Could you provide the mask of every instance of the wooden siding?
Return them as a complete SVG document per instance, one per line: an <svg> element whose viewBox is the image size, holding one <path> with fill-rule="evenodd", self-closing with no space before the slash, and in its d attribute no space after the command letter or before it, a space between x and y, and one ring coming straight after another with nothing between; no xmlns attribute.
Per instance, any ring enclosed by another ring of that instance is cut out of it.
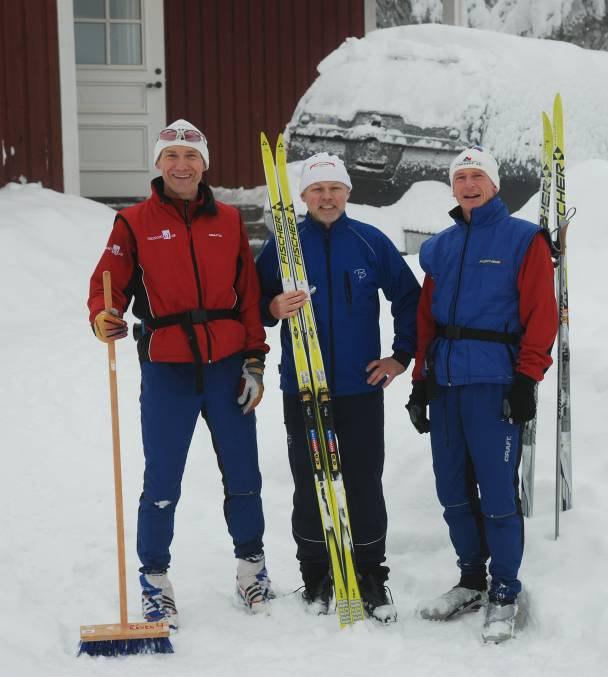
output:
<svg viewBox="0 0 608 677"><path fill-rule="evenodd" d="M56 0L28 0L22 3L11 0L0 0L0 185L24 177L29 181L39 181L46 187L63 191L58 39Z"/></svg>
<svg viewBox="0 0 608 677"><path fill-rule="evenodd" d="M349 36L361 37L364 33L364 1L337 0L175 0L165 1L166 68L167 72L167 121L184 118L199 126L208 138L210 150L209 181L212 185L230 187L251 187L263 184L263 176L259 154L259 132L263 130L272 138L284 129L298 101L315 78L317 64Z"/></svg>

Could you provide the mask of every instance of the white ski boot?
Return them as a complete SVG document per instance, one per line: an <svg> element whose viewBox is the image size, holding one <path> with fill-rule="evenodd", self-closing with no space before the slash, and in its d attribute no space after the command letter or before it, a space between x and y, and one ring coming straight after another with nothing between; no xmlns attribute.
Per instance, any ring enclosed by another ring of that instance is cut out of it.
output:
<svg viewBox="0 0 608 677"><path fill-rule="evenodd" d="M140 582L142 589L142 612L146 621L150 622L163 621L168 622L170 631L175 633L179 626L179 618L175 603L175 597L172 585L168 578L166 573L161 573L155 574L149 573L140 575Z"/></svg>
<svg viewBox="0 0 608 677"><path fill-rule="evenodd" d="M455 585L452 589L432 600L422 601L418 607L418 614L422 619L445 621L467 612L476 611L487 604L488 598L487 592Z"/></svg>
<svg viewBox="0 0 608 677"><path fill-rule="evenodd" d="M485 621L482 630L482 637L484 642L488 643L492 642L497 644L512 638L514 634L515 625L518 608L517 600L511 603L502 604L490 601L487 607Z"/></svg>
<svg viewBox="0 0 608 677"><path fill-rule="evenodd" d="M268 602L275 597L270 585L271 583L265 565L265 558L263 554L260 554L247 559L238 559L236 582L236 590L237 598L250 612L255 614L269 611Z"/></svg>

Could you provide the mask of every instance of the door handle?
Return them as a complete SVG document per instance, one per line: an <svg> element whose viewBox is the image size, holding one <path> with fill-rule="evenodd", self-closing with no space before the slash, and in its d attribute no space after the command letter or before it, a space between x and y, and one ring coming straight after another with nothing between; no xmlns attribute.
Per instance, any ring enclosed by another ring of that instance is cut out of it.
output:
<svg viewBox="0 0 608 677"><path fill-rule="evenodd" d="M162 83L161 81L157 81L153 83L151 82L146 83L146 88L160 88L162 87Z"/></svg>

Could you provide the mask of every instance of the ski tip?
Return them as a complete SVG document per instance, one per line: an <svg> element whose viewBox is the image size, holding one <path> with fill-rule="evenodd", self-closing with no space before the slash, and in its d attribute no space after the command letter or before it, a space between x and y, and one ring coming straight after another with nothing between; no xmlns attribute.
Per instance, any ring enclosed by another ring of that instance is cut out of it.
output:
<svg viewBox="0 0 608 677"><path fill-rule="evenodd" d="M558 91L555 95L554 102L554 119L555 119L558 112L561 117L563 105L562 107L562 100L561 95Z"/></svg>
<svg viewBox="0 0 608 677"><path fill-rule="evenodd" d="M268 140L266 135L262 130L260 133L260 140L262 145L268 145Z"/></svg>

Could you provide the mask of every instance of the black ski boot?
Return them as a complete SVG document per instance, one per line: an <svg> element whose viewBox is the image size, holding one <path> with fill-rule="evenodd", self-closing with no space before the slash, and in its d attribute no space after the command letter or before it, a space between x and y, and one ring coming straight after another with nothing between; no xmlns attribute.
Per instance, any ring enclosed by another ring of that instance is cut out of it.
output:
<svg viewBox="0 0 608 677"><path fill-rule="evenodd" d="M305 586L302 594L302 598L306 604L306 608L309 613L317 615L328 615L330 605L333 595L333 588L330 576L327 574L320 579L305 581Z"/></svg>
<svg viewBox="0 0 608 677"><path fill-rule="evenodd" d="M387 579L388 571L388 567L380 567L359 574L359 588L364 608L369 617L383 624L388 624L396 622L397 618L397 611L392 598L390 591L384 584Z"/></svg>

